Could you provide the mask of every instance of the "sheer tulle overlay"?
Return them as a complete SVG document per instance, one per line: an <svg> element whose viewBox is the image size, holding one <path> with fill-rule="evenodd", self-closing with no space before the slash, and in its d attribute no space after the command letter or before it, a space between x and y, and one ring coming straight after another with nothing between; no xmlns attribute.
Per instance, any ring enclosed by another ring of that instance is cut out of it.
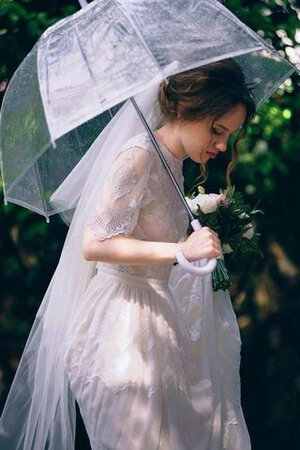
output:
<svg viewBox="0 0 300 450"><path fill-rule="evenodd" d="M74 319L71 331L62 349L65 367L72 391L79 405L93 450L171 450L247 450L252 448L240 403L240 333L228 292L212 292L210 276L199 278L185 273L179 266L163 265L132 266L97 263L97 271L86 291L81 306ZM177 242L186 231L188 220L174 188L163 168L147 135L143 132L129 141L111 168L99 202L86 223L100 240L119 234L129 235L142 239ZM182 162L163 147L163 151L179 183L183 185Z"/></svg>

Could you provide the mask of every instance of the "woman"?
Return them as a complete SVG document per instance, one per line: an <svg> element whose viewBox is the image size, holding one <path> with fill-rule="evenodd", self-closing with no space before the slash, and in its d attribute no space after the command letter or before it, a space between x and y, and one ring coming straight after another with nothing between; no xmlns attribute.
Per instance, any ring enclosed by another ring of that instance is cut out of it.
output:
<svg viewBox="0 0 300 450"><path fill-rule="evenodd" d="M219 405L215 405L213 387L209 377L199 377L202 356L197 348L197 341L192 341L175 292L170 290L168 280L177 250L181 250L189 261L220 256L220 243L216 233L205 227L193 233L186 241L178 242L187 230L188 218L176 192L146 132L142 132L126 142L107 175L99 203L87 221L83 237L83 256L89 261L96 261L98 272L85 292L85 301L78 312L67 347L65 362L71 388L77 400L93 449L184 449L188 450L223 448L234 450L251 448L241 409L231 408L237 422L231 430L229 424L233 425L232 416L218 410ZM226 150L229 135L246 126L254 110L253 102L245 86L241 69L232 61L228 60L173 76L160 88L159 103L164 116L164 123L155 133L164 155L183 190L182 161L186 156L203 165L211 158ZM226 401L225 391L220 396L223 409ZM229 359L232 349L223 347ZM218 359L219 370L224 369ZM232 374L231 384L237 375Z"/></svg>
<svg viewBox="0 0 300 450"><path fill-rule="evenodd" d="M220 243L217 234L205 226L183 241L188 225L188 218L175 190L135 112L127 102L102 133L88 153L97 155L77 204L59 263L41 306L26 346L0 422L0 441L5 449L70 450L74 448L75 420L75 397L79 406L93 450L152 450L156 449L173 450L250 450L250 441L240 404L239 389L239 373L240 341L239 330L227 291L212 292L210 276L194 277L183 272L179 266L172 268L177 250L181 250L189 261L220 256ZM229 135L237 130L244 131L255 109L240 67L232 60L226 60L173 76L152 91L140 95L140 108L151 116L154 100L158 99L159 107L152 125L165 157L183 191L182 161L187 156L200 164L203 170L207 161L226 149ZM84 157L52 199L57 205L64 198L75 196L74 188L86 161ZM237 157L237 150L235 145L233 159L227 170L227 180Z"/></svg>

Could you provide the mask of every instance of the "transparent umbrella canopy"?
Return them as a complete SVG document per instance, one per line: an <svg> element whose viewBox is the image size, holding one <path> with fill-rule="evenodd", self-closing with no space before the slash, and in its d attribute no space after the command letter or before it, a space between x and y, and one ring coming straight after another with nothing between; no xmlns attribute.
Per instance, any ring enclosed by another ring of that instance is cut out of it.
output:
<svg viewBox="0 0 300 450"><path fill-rule="evenodd" d="M44 32L29 54L23 61L10 81L3 102L0 119L0 141L1 163L5 203L10 202L20 205L43 215L49 220L49 216L60 212L49 200L51 196L81 159L97 137L125 101L170 75L178 73L229 57L234 59L243 69L247 82L254 86L252 91L257 108L295 71L299 71L258 35L216 0L106 0L96 0L74 14L58 22Z"/></svg>

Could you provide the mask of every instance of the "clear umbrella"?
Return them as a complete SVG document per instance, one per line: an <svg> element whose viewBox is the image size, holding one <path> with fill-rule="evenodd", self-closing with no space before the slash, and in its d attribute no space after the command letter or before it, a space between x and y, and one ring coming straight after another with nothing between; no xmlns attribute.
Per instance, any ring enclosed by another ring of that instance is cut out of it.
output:
<svg viewBox="0 0 300 450"><path fill-rule="evenodd" d="M66 178L125 101L170 75L226 58L234 58L243 69L247 82L254 86L253 95L258 108L274 91L277 87L297 69L282 57L278 52L216 0L152 0L144 2L140 0L96 0L89 4L81 0L81 10L47 29L17 70L10 82L3 101L0 123L1 170L3 179L4 201L19 204L45 216L48 222L50 215L61 212L51 201L51 196ZM148 130L155 145L160 150L150 129ZM189 209L190 218L194 217Z"/></svg>
<svg viewBox="0 0 300 450"><path fill-rule="evenodd" d="M144 2L139 0L95 0L79 11L47 29L17 70L10 82L2 105L0 131L1 164L5 200L24 206L43 215L47 218L57 212L48 199L82 157L95 139L124 101L164 78L166 68L173 64L173 74L232 56L243 68L247 81L257 84L253 92L258 107L296 69L258 35L245 25L216 0L177 0L173 1L153 0Z"/></svg>

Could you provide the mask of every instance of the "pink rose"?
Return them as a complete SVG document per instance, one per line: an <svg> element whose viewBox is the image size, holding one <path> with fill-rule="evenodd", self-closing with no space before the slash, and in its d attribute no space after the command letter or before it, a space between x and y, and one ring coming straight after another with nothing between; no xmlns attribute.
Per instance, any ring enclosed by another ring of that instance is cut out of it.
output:
<svg viewBox="0 0 300 450"><path fill-rule="evenodd" d="M227 197L223 194L216 194L212 193L208 195L213 197L211 198L214 198L217 203L219 203L225 200L226 198Z"/></svg>

